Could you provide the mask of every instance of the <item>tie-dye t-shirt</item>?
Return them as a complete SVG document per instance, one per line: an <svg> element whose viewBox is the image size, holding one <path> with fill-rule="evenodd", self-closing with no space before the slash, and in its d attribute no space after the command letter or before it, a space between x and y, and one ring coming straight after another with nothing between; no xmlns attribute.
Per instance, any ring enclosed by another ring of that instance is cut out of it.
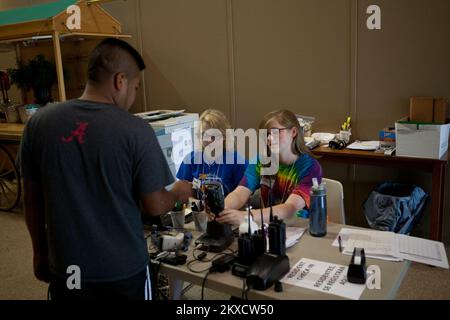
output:
<svg viewBox="0 0 450 320"><path fill-rule="evenodd" d="M322 169L318 161L310 155L302 154L294 164L290 165L284 165L280 164L278 173L274 176L260 176L261 164L258 160L257 164L249 164L240 185L247 188L253 192L260 188L264 207L269 207L269 195L270 187L272 184L272 202L274 206L285 202L292 193L302 197L306 204L306 210L310 205L310 193L313 183L312 179L316 177L321 184L322 176ZM297 215L308 218L308 212L302 210Z"/></svg>

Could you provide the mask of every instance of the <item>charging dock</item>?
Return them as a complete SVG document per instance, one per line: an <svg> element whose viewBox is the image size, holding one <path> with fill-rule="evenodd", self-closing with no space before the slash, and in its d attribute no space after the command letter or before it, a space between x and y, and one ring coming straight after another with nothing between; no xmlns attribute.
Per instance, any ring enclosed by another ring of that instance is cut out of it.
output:
<svg viewBox="0 0 450 320"><path fill-rule="evenodd" d="M276 282L282 279L282 277L288 273L290 269L289 259L286 255L278 256L270 254L264 254L256 259L256 260L251 267L248 273L246 281L248 286L256 290L263 291L269 288Z"/></svg>

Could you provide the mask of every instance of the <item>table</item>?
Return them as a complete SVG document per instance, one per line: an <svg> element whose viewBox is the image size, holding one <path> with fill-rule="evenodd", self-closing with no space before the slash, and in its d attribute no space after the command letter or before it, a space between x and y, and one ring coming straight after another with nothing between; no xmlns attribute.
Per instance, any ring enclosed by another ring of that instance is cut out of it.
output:
<svg viewBox="0 0 450 320"><path fill-rule="evenodd" d="M343 225L329 223L327 236L320 238L315 238L309 235L308 231L303 235L299 243L287 250L291 268L301 259L305 258L343 265L348 265L350 261L351 257L340 253L338 248L330 246L337 236ZM410 265L410 261L397 262L393 262L371 259L367 259L367 266L372 265L379 265L381 272L382 290L370 290L366 288L361 297L364 300L373 300L394 299L401 284L408 271ZM248 297L251 301L256 299L265 300L319 300L323 299L330 300L340 300L344 298L286 284L283 284L284 291L280 293L275 292L273 287L265 291L257 291L253 290L249 291ZM242 279L232 275L230 271L225 273L211 274L208 276L205 287L234 296L241 297L242 293L243 283ZM198 274L189 271L186 265L176 266L161 264L160 272L174 278L186 281L201 286L206 272ZM290 221L287 225L291 226L308 227L308 220L296 218L294 223ZM206 269L211 263L200 263L190 267L198 270ZM188 261L192 260L192 253L194 245L192 243L188 254ZM194 239L201 235L197 232L193 231ZM230 248L236 251L236 241ZM193 228L192 223L185 227L189 229ZM214 255L209 252L208 257ZM346 225L345 228L352 228Z"/></svg>
<svg viewBox="0 0 450 320"><path fill-rule="evenodd" d="M432 159L394 156L388 156L370 151L359 151L346 149L342 150L337 150L331 149L325 146L321 146L311 151L314 155L319 156L319 161L339 162L349 164L356 164L378 166L395 166L405 168L409 168L413 170L419 170L432 173L431 209L430 236L430 240L442 241L443 233L443 227L445 184L446 170L448 162L448 153L438 160Z"/></svg>

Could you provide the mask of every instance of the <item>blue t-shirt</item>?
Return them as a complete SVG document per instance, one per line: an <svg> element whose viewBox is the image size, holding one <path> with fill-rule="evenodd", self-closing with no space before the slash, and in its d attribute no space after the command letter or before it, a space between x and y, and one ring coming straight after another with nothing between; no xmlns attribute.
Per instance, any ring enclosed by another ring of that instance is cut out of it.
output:
<svg viewBox="0 0 450 320"><path fill-rule="evenodd" d="M186 156L177 173L177 179L188 181L193 181L194 178L204 180L208 177L220 178L223 185L225 197L227 195L236 189L244 175L248 162L236 152L232 153L228 152L224 154L222 163L215 163L209 164L204 160L202 152L193 152ZM233 164L228 164L226 158L233 159Z"/></svg>

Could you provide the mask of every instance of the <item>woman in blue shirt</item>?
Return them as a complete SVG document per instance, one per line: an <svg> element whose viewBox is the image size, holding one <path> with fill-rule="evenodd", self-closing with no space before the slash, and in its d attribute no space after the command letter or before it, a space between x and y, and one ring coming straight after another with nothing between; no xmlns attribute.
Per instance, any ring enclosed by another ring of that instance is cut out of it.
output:
<svg viewBox="0 0 450 320"><path fill-rule="evenodd" d="M247 167L247 162L244 158L234 151L226 151L226 130L231 128L226 116L220 111L212 109L208 109L201 114L200 119L201 124L200 131L202 135L202 150L193 152L185 158L177 173L177 178L181 180L190 181L197 179L201 182L208 180L213 180L220 181L223 186L225 196L234 191L241 181ZM219 154L216 154L214 158L209 156L209 152L204 151L214 140L213 136L208 135L210 129L215 129L216 132L220 131L223 138L222 147Z"/></svg>

